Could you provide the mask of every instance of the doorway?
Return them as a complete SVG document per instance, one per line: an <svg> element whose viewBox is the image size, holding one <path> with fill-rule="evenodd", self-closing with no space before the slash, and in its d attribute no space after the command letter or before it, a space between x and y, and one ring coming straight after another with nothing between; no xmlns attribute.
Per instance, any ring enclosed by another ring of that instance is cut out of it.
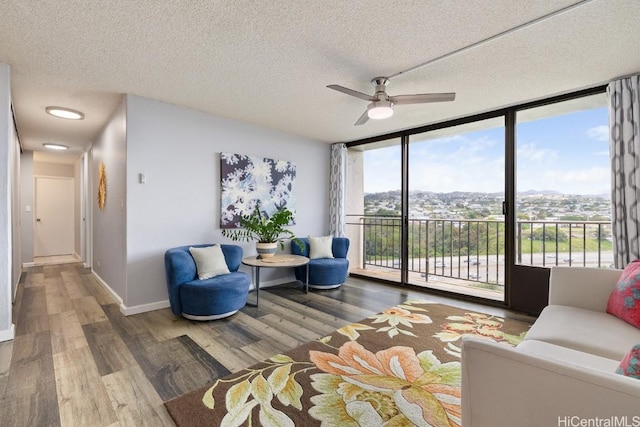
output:
<svg viewBox="0 0 640 427"><path fill-rule="evenodd" d="M519 110L516 115L516 183L515 262L513 266L512 308L531 313L539 313L547 305L550 268L555 266L613 268L613 247L611 223L611 205L608 104L606 94L601 92L592 95Z"/></svg>
<svg viewBox="0 0 640 427"><path fill-rule="evenodd" d="M486 119L416 134L409 136L408 171L408 250L409 284L502 302L505 300L505 145L505 133L504 118L499 116Z"/></svg>
<svg viewBox="0 0 640 427"><path fill-rule="evenodd" d="M61 177L35 177L34 251L34 257L39 257L63 255L74 255L74 240L75 236L74 223L74 179Z"/></svg>
<svg viewBox="0 0 640 427"><path fill-rule="evenodd" d="M400 284L427 288L505 303L505 242L506 232L504 207L505 197L505 133L504 116L498 116L399 138L392 138L349 148L351 180L347 191L349 200L361 200L360 204L350 203L348 208L346 234L362 253L360 262L353 263L350 273Z"/></svg>

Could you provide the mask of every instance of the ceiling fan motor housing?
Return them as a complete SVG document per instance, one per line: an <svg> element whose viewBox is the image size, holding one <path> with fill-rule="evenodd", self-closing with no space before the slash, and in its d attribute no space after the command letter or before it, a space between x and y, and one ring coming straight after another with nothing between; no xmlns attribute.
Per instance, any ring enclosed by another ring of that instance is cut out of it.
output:
<svg viewBox="0 0 640 427"><path fill-rule="evenodd" d="M390 81L387 77L376 77L370 82L374 85L375 89L375 95L379 100L384 100L388 101L390 99L386 93L386 87Z"/></svg>

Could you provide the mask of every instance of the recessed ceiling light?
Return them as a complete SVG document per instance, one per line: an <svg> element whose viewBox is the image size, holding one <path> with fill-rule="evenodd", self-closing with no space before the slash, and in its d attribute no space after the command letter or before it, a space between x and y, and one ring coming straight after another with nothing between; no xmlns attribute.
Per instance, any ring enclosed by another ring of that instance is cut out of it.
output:
<svg viewBox="0 0 640 427"><path fill-rule="evenodd" d="M46 143L42 145L46 148L47 148L55 150L67 150L69 147L65 145L59 144L50 143Z"/></svg>
<svg viewBox="0 0 640 427"><path fill-rule="evenodd" d="M82 112L62 107L48 106L45 110L47 113L56 117L74 120L81 120L84 118L84 114Z"/></svg>

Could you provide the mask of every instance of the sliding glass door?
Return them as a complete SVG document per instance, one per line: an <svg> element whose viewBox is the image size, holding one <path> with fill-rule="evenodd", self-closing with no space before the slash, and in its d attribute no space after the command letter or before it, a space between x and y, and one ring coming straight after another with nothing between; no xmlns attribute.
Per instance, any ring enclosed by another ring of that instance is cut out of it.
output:
<svg viewBox="0 0 640 427"><path fill-rule="evenodd" d="M502 302L514 309L532 313L538 313L548 300L549 267L558 265L610 267L612 256L609 189L608 122L605 92L601 87L470 117L350 143L347 200L347 235L351 238L350 273L397 283Z"/></svg>
<svg viewBox="0 0 640 427"><path fill-rule="evenodd" d="M408 246L409 252L407 263L409 284L502 301L504 300L505 266L504 260L505 220L503 209L505 198L505 146L504 117L499 117L413 135L409 137L408 168Z"/></svg>
<svg viewBox="0 0 640 427"><path fill-rule="evenodd" d="M504 301L505 265L504 258L505 224L503 210L505 196L505 156L504 117L499 117L406 137L404 147L400 138L350 148L350 176L347 194L347 233L352 242L352 251L362 255L352 263L351 273L369 277L500 301Z"/></svg>
<svg viewBox="0 0 640 427"><path fill-rule="evenodd" d="M516 114L516 215L514 239L515 254L512 275L510 306L523 311L537 313L547 304L550 267L557 266L609 268L613 266L611 222L609 135L607 100L605 92L592 95L519 110Z"/></svg>

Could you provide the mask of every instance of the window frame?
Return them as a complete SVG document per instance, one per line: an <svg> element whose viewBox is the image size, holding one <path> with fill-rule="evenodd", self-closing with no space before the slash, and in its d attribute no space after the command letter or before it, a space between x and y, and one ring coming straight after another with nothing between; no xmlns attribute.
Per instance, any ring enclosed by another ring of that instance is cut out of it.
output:
<svg viewBox="0 0 640 427"><path fill-rule="evenodd" d="M507 265L505 269L505 295L504 302L487 300L483 298L453 293L449 291L435 290L430 291L465 300L469 300L502 307L513 308L512 284L516 259L515 237L516 223L516 131L517 123L516 116L519 111L557 103L588 96L605 93L608 85L599 85L593 87L566 93L538 100L454 119L434 123L422 126L351 141L344 143L348 148L377 143L392 139L400 139L401 143L402 163L401 173L402 211L402 251L403 261L407 260L407 230L406 223L408 219L408 166L410 161L408 148L410 136L466 124L474 122L503 117L505 130L505 259ZM401 277L400 286L412 287L407 282L407 273L405 265ZM548 292L548 285L542 286L538 292Z"/></svg>

